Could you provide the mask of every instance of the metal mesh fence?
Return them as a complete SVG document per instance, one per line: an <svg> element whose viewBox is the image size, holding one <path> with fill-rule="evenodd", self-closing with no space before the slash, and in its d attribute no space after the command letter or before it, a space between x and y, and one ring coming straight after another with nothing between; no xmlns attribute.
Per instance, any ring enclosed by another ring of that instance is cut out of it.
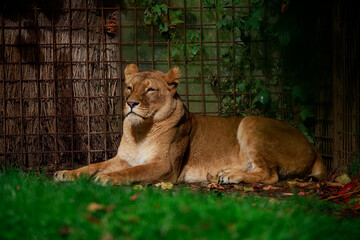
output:
<svg viewBox="0 0 360 240"><path fill-rule="evenodd" d="M225 31L218 28L219 16L217 11L212 11L220 1L215 1L215 6L208 6L199 0L169 0L164 2L168 8L168 16L180 9L181 23L168 26L176 37L172 38L158 30L159 26L146 24L145 14L148 9L137 1L66 0L62 1L17 1L5 4L1 14L1 57L0 126L0 161L5 166L19 165L26 169L46 167L50 170L70 168L108 159L116 153L122 132L123 85L122 72L127 64L136 63L141 70L154 69L165 71L177 64L183 73L177 90L190 111L210 115L230 115L263 114L275 118L296 121L296 110L285 102L292 93L285 90L281 62L281 48L263 36L252 36L245 60L241 34L236 30ZM323 108L319 108L320 121L317 126L317 139L329 166L333 156L333 131L325 124L326 120L333 124L333 120ZM271 88L271 98L275 99L273 107L263 112L253 107L254 95L261 84ZM223 10L228 18L243 16L250 18L255 8L251 0L243 0ZM332 93L323 93L328 95L320 100L320 104L332 100ZM273 24L270 16L265 19L266 24ZM332 82L327 80L323 83L328 87L332 87ZM241 67L236 62L239 58L242 62ZM249 85L243 86L244 80Z"/></svg>

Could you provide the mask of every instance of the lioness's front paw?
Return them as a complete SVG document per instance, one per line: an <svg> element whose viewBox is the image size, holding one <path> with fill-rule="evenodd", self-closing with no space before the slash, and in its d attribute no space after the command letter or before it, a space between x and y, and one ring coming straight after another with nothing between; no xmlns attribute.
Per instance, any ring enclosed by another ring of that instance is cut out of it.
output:
<svg viewBox="0 0 360 240"><path fill-rule="evenodd" d="M220 185L221 184L223 183L227 184L225 183L230 183L230 178L231 178L230 174L230 170L227 170L225 169L221 171L217 176L219 180Z"/></svg>
<svg viewBox="0 0 360 240"><path fill-rule="evenodd" d="M54 180L55 182L66 181L72 181L74 180L74 176L73 175L70 171L66 170L62 170L64 171L59 171L55 172L54 176Z"/></svg>
<svg viewBox="0 0 360 240"><path fill-rule="evenodd" d="M96 175L96 176L94 180L95 182L100 184L104 186L107 185L112 184L112 179L109 175L103 174L100 174Z"/></svg>
<svg viewBox="0 0 360 240"><path fill-rule="evenodd" d="M243 177L242 172L236 170L224 169L217 175L219 179L219 183L222 184L222 183L227 184L235 184L239 183L243 181Z"/></svg>

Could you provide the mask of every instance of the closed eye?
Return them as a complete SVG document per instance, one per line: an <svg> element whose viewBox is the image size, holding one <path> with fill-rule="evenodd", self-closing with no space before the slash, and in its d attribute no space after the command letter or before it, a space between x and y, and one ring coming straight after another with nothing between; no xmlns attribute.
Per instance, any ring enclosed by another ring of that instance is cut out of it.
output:
<svg viewBox="0 0 360 240"><path fill-rule="evenodd" d="M156 91L156 90L152 88L148 88L146 92L147 92L147 93Z"/></svg>
<svg viewBox="0 0 360 240"><path fill-rule="evenodd" d="M127 86L126 89L131 91L132 89L132 87L131 86Z"/></svg>

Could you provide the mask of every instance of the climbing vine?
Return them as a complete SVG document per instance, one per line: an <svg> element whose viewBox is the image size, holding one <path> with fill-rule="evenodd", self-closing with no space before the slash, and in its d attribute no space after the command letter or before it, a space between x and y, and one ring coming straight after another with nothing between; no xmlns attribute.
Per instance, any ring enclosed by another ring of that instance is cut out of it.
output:
<svg viewBox="0 0 360 240"><path fill-rule="evenodd" d="M251 0L248 12L238 12L230 15L228 10L245 2L241 0L202 0L203 11L215 11L218 17L216 25L217 31L233 35L235 44L230 46L218 56L229 73L229 78L216 79L216 75L204 62L203 67L208 69L210 81L214 90L219 87L221 93L226 93L221 96L221 112L226 115L235 113L244 116L250 114L265 114L274 118L282 118L280 109L297 109L295 115L289 111L290 116L284 116L288 121L296 126L312 141L313 126L306 126L305 123L314 118L314 112L313 105L309 104L308 86L292 81L285 76L283 63L281 57L288 44L299 33L293 28L289 27L289 21L293 21L287 13L290 0ZM207 52L199 43L204 37L198 32L186 32L186 38L188 43L184 43L183 33L176 28L184 24L184 12L180 9L170 9L162 0L142 0L141 4L146 8L144 14L144 23L157 27L159 32L164 35L172 42L171 57L175 59L185 58L189 61L199 56L201 52L205 57ZM267 53L253 43L270 42L274 49L272 53L278 56L279 61L266 61ZM293 120L296 116L299 120L295 124ZM257 58L264 58L262 62L256 61ZM234 97L233 91L235 91L235 102Z"/></svg>

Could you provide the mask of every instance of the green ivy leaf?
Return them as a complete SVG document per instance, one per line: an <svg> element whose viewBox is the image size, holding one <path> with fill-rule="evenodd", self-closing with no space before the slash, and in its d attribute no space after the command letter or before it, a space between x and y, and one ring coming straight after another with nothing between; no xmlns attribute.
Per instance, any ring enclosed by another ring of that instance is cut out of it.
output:
<svg viewBox="0 0 360 240"><path fill-rule="evenodd" d="M260 103L263 107L267 107L268 105L271 101L271 94L269 89L265 88L264 88L256 95L253 101L252 107L255 108L256 106L256 104Z"/></svg>
<svg viewBox="0 0 360 240"><path fill-rule="evenodd" d="M213 0L202 0L202 2L203 6L208 7L214 7L215 5L215 1Z"/></svg>
<svg viewBox="0 0 360 240"><path fill-rule="evenodd" d="M162 22L159 24L159 28L160 32L165 33L163 32L168 32L168 30L169 24L166 22Z"/></svg>
<svg viewBox="0 0 360 240"><path fill-rule="evenodd" d="M296 100L300 100L300 102L305 103L307 99L307 95L305 90L302 86L298 85L295 85L292 90L292 98Z"/></svg>
<svg viewBox="0 0 360 240"><path fill-rule="evenodd" d="M171 21L171 25L175 25L183 23L183 21L179 19L175 19Z"/></svg>
<svg viewBox="0 0 360 240"><path fill-rule="evenodd" d="M301 119L303 122L308 118L314 118L315 116L314 111L314 107L310 105L303 105L302 107L301 105L301 110L300 115L299 113Z"/></svg>
<svg viewBox="0 0 360 240"><path fill-rule="evenodd" d="M193 46L191 50L191 56L194 57L194 56L198 55L199 51L200 53L201 47L201 46L197 44L198 45Z"/></svg>
<svg viewBox="0 0 360 240"><path fill-rule="evenodd" d="M246 23L247 26L250 27L254 28L258 30L260 29L260 24L263 18L264 14L264 10L263 8L259 8L254 11L249 19Z"/></svg>

